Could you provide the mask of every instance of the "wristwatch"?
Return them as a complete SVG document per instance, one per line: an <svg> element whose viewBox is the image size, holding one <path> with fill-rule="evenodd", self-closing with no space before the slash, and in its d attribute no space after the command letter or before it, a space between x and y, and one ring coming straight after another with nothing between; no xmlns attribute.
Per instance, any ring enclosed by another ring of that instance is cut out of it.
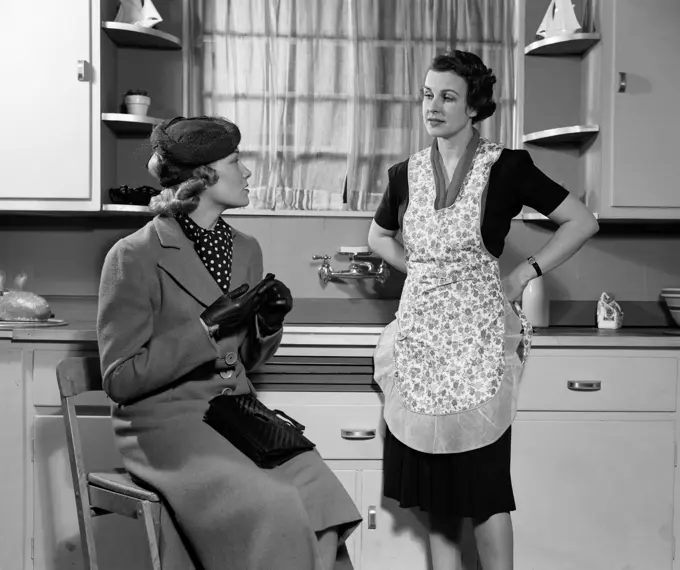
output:
<svg viewBox="0 0 680 570"><path fill-rule="evenodd" d="M539 277L543 274L542 273L541 269L536 260L533 256L529 256L531 257L527 258L527 262L531 265L532 265L535 270L538 277Z"/></svg>

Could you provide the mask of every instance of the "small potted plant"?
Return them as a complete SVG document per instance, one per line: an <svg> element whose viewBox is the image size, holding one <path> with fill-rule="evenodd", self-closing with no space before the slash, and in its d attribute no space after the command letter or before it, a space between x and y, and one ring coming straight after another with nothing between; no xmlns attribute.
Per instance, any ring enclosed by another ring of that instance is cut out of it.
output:
<svg viewBox="0 0 680 570"><path fill-rule="evenodd" d="M142 90L128 90L124 98L125 106L126 104L127 113L137 115L146 116L151 100L146 91Z"/></svg>

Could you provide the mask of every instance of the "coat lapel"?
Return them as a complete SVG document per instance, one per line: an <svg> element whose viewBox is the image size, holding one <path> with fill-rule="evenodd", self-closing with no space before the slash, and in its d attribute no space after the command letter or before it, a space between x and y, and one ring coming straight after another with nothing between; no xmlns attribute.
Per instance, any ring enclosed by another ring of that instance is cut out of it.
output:
<svg viewBox="0 0 680 570"><path fill-rule="evenodd" d="M193 243L184 234L177 221L173 218L156 216L154 220L154 225L158 235L162 250L158 265L167 273L188 293L203 305L207 307L222 295L222 291L203 264L193 247Z"/></svg>

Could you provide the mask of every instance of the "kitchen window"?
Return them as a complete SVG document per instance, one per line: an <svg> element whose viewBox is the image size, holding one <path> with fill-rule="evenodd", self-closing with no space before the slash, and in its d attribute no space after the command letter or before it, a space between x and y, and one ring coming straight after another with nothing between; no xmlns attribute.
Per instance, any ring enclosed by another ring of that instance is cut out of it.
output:
<svg viewBox="0 0 680 570"><path fill-rule="evenodd" d="M251 209L293 213L297 211L374 211L386 187L387 169L430 143L420 117L419 89L433 55L453 47L476 52L497 75L495 115L479 125L483 135L512 146L516 115L515 72L516 37L514 0L202 0L198 22L200 41L195 64L201 87L193 111L224 116L235 122L242 130L241 154L253 174L251 181Z"/></svg>

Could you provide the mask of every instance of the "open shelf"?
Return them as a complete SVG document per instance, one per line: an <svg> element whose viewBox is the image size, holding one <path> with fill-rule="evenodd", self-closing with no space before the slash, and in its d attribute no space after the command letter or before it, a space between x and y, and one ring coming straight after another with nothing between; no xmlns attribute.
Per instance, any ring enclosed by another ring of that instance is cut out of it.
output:
<svg viewBox="0 0 680 570"><path fill-rule="evenodd" d="M583 55L594 45L600 40L600 34L596 33L575 33L550 37L533 42L525 47L525 55L546 56L558 56Z"/></svg>
<svg viewBox="0 0 680 570"><path fill-rule="evenodd" d="M161 123L163 119L145 116L122 113L102 113L102 120L117 134L131 136L145 136L150 134L154 126Z"/></svg>
<svg viewBox="0 0 680 570"><path fill-rule="evenodd" d="M576 125L574 126L561 127L525 134L523 137L523 143L528 144L547 146L554 144L576 143L577 144L588 140L597 135L599 131L599 126L595 125Z"/></svg>
<svg viewBox="0 0 680 570"><path fill-rule="evenodd" d="M365 211L325 211L273 210L257 210L249 208L237 208L239 209L230 210L223 213L223 217L246 216L263 217L267 216L286 217L325 217L352 218L372 218L375 212ZM147 206L142 206L118 204L103 204L102 211L117 215L146 214L151 215Z"/></svg>
<svg viewBox="0 0 680 570"><path fill-rule="evenodd" d="M117 46L135 48L167 50L178 50L182 49L180 39L170 34L150 28L146 28L138 25L118 22L102 22L102 28L109 37Z"/></svg>
<svg viewBox="0 0 680 570"><path fill-rule="evenodd" d="M145 214L152 215L147 206L117 204L103 204L102 207L102 211L118 213L123 214Z"/></svg>

